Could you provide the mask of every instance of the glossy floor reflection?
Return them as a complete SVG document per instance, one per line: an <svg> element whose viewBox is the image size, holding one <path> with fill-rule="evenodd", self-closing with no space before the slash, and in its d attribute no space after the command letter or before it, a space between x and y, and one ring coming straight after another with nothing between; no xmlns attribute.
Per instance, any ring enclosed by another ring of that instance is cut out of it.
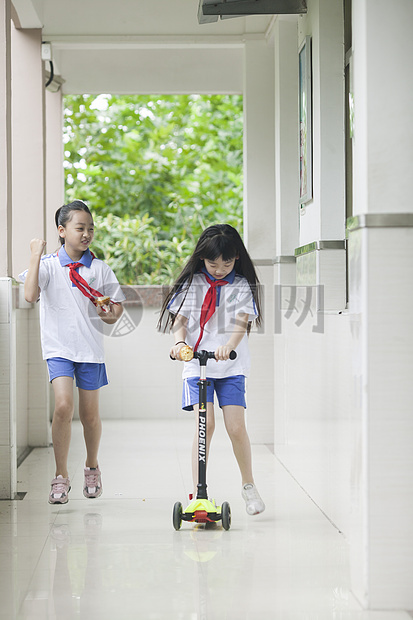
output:
<svg viewBox="0 0 413 620"><path fill-rule="evenodd" d="M290 476L266 446L253 446L254 467L257 484L267 506L266 513L253 517L247 516L240 492L239 474L224 430L217 428L211 453L208 480L210 495L219 503L228 500L232 511L232 525L229 531L184 523L178 533L172 527L172 508L177 499L186 505L190 482L190 448L193 428L189 416L171 421L105 422L100 461L103 477L104 495L96 500L86 500L82 494L84 451L81 427L74 422L69 468L72 484L69 503L65 506L50 506L47 501L50 481L55 473L52 449L35 449L18 470L19 491L28 493L22 501L0 501L0 618L16 619L167 620L406 620L410 617L402 612L363 612L349 590L348 551L344 538Z"/></svg>

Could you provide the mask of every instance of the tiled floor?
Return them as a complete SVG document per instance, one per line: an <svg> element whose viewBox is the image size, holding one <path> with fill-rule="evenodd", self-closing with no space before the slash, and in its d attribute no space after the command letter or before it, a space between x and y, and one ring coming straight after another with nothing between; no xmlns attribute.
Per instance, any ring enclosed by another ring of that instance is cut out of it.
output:
<svg viewBox="0 0 413 620"><path fill-rule="evenodd" d="M72 488L67 506L50 506L47 502L50 481L55 471L52 449L35 449L18 470L19 491L28 491L23 501L0 501L0 618L14 619L165 620L408 620L409 614L401 612L363 612L350 592L346 541L290 476L266 446L253 446L255 478L268 509L260 516L248 517L241 497L238 471L224 430L218 425L211 454L208 476L210 495L219 501L230 501L233 525L229 531L184 523L178 533L172 527L172 508L177 499L186 505L190 482L190 447L193 429L191 420L185 415L169 422L105 422L100 459L105 493L98 500L86 500L82 494L84 451L81 427L74 423L70 460Z"/></svg>

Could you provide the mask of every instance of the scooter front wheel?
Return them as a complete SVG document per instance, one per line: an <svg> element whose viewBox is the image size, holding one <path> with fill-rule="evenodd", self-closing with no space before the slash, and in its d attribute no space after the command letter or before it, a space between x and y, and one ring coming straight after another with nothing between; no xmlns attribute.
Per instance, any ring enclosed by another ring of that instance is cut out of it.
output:
<svg viewBox="0 0 413 620"><path fill-rule="evenodd" d="M222 506L221 507L221 513L222 525L224 529L225 530L229 530L231 525L231 513L230 506L228 502L223 502Z"/></svg>
<svg viewBox="0 0 413 620"><path fill-rule="evenodd" d="M173 524L174 528L178 531L180 529L182 522L182 506L181 502L176 502L173 509Z"/></svg>

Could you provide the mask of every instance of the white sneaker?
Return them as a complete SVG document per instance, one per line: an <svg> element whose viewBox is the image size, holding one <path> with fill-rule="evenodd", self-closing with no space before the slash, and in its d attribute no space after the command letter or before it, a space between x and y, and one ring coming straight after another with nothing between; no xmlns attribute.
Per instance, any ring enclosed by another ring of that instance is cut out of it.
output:
<svg viewBox="0 0 413 620"><path fill-rule="evenodd" d="M249 515L255 515L261 513L265 510L265 505L258 492L254 484L250 483L246 483L242 488L242 496L246 503L246 510Z"/></svg>

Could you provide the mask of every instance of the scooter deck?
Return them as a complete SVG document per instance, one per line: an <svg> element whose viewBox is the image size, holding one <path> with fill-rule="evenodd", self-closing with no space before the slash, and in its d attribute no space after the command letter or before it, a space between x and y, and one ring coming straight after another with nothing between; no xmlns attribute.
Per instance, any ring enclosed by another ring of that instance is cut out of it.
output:
<svg viewBox="0 0 413 620"><path fill-rule="evenodd" d="M216 506L215 500L201 499L194 499L182 513L182 520L192 522L202 523L215 522L221 520L222 516L221 511L221 506Z"/></svg>

